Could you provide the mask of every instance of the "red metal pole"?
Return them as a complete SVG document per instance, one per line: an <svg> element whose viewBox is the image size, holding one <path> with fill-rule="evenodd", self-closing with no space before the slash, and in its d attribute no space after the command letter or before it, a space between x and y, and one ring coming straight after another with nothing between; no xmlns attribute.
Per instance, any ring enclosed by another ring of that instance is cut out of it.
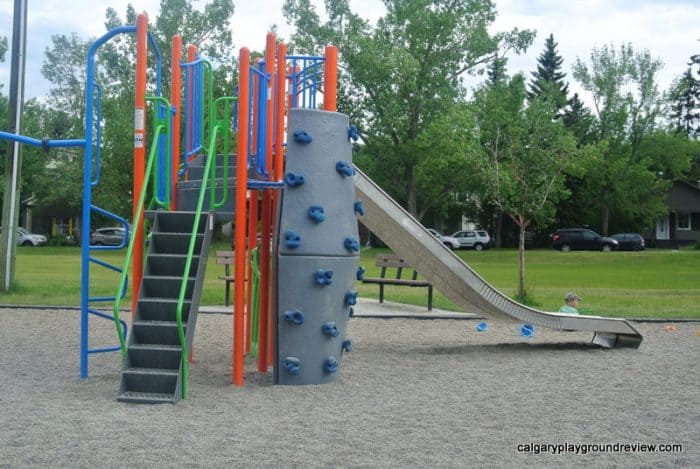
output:
<svg viewBox="0 0 700 469"><path fill-rule="evenodd" d="M178 174L180 163L181 127L181 109L182 101L181 78L182 76L180 64L182 56L182 39L180 35L175 35L172 37L171 56L171 82L170 99L174 112L172 123L172 153L171 192L170 211L176 210L176 195Z"/></svg>
<svg viewBox="0 0 700 469"><path fill-rule="evenodd" d="M140 13L137 19L136 48L135 102L134 142L132 222L135 232L135 237L132 261L132 298L131 302L132 318L135 317L136 310L143 272L144 217L136 218L140 196L144 181L145 161L146 131L145 99L146 85L148 16L144 13Z"/></svg>
<svg viewBox="0 0 700 469"><path fill-rule="evenodd" d="M337 73L338 51L336 46L327 46L325 49L325 62L324 85L324 110L337 112L337 107L336 103L337 99Z"/></svg>
<svg viewBox="0 0 700 469"><path fill-rule="evenodd" d="M260 289L261 295L260 308L258 372L267 372L270 361L269 347L271 343L270 332L271 297L270 293L271 279L270 262L272 219L271 215L272 207L272 199L270 190L266 188L263 192L262 207L262 227L260 259L261 269ZM268 33L266 38L265 61L265 72L270 78L267 84L266 103L259 103L266 106L267 113L266 118L266 131L264 144L266 151L266 171L272 178L272 137L273 133L272 104L272 76L274 72L274 63L276 44L276 38L274 33Z"/></svg>
<svg viewBox="0 0 700 469"><path fill-rule="evenodd" d="M235 200L235 263L234 304L233 350L232 363L232 384L240 387L244 386L244 318L246 261L245 247L246 239L246 203L247 159L249 119L250 53L247 48L241 48L239 61L238 131Z"/></svg>

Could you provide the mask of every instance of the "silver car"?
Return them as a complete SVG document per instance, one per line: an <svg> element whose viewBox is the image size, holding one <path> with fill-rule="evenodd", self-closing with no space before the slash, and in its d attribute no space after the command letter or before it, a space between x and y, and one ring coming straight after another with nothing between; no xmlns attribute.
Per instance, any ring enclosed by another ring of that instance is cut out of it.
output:
<svg viewBox="0 0 700 469"><path fill-rule="evenodd" d="M453 233L452 235L458 242L461 248L465 249L467 248L471 249L472 248L479 251L490 247L491 241L489 234L483 230L463 230Z"/></svg>
<svg viewBox="0 0 700 469"><path fill-rule="evenodd" d="M101 246L118 246L125 243L125 229L122 227L111 227L107 228L100 228L91 233L90 240L90 245Z"/></svg>
<svg viewBox="0 0 700 469"><path fill-rule="evenodd" d="M31 233L24 228L18 226L17 231L17 240L16 244L19 246L34 246L32 247L42 246L47 244L47 236Z"/></svg>
<svg viewBox="0 0 700 469"><path fill-rule="evenodd" d="M452 250L457 249L460 247L459 241L452 237L443 235L435 229L427 229L430 233L443 243L446 246Z"/></svg>

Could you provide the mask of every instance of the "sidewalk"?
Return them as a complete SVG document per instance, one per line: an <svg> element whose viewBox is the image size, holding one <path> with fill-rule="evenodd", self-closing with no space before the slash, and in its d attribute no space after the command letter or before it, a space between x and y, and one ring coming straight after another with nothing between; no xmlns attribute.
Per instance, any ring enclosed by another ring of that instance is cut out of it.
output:
<svg viewBox="0 0 700 469"><path fill-rule="evenodd" d="M358 303L353 307L354 313L354 317L371 318L381 318L385 319L394 318L435 319L456 319L469 320L482 319L480 316L470 313L446 311L434 308L428 312L427 307L391 302L387 302L379 303L377 299L363 298L358 298ZM223 306L201 306L198 312L207 313L232 314L232 306L227 307Z"/></svg>

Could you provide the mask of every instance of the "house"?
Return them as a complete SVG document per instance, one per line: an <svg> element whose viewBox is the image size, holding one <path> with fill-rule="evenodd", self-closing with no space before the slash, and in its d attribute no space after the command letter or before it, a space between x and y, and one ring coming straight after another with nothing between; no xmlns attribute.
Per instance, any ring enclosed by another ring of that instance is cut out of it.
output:
<svg viewBox="0 0 700 469"><path fill-rule="evenodd" d="M666 201L668 213L656 220L655 243L656 247L676 247L691 244L700 241L700 180L696 185L682 181L675 181L669 190Z"/></svg>

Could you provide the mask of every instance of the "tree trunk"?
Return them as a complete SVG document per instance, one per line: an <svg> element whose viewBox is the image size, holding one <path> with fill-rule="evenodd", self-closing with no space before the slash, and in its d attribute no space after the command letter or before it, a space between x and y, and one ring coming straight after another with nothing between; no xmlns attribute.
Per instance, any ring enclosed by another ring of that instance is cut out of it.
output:
<svg viewBox="0 0 700 469"><path fill-rule="evenodd" d="M495 231L494 235L495 243L494 243L496 248L502 248L502 234L503 216L503 212L497 209L496 214L496 218Z"/></svg>
<svg viewBox="0 0 700 469"><path fill-rule="evenodd" d="M415 175L414 167L410 166L406 168L405 175L406 175L407 195L407 209L410 214L418 219L416 186Z"/></svg>
<svg viewBox="0 0 700 469"><path fill-rule="evenodd" d="M601 228L602 233L600 233L604 236L608 236L609 228L609 222L610 210L609 206L607 202L604 202L603 207L602 213Z"/></svg>
<svg viewBox="0 0 700 469"><path fill-rule="evenodd" d="M525 277L525 229L524 225L519 225L519 273L518 292L518 296L522 302L526 296Z"/></svg>

